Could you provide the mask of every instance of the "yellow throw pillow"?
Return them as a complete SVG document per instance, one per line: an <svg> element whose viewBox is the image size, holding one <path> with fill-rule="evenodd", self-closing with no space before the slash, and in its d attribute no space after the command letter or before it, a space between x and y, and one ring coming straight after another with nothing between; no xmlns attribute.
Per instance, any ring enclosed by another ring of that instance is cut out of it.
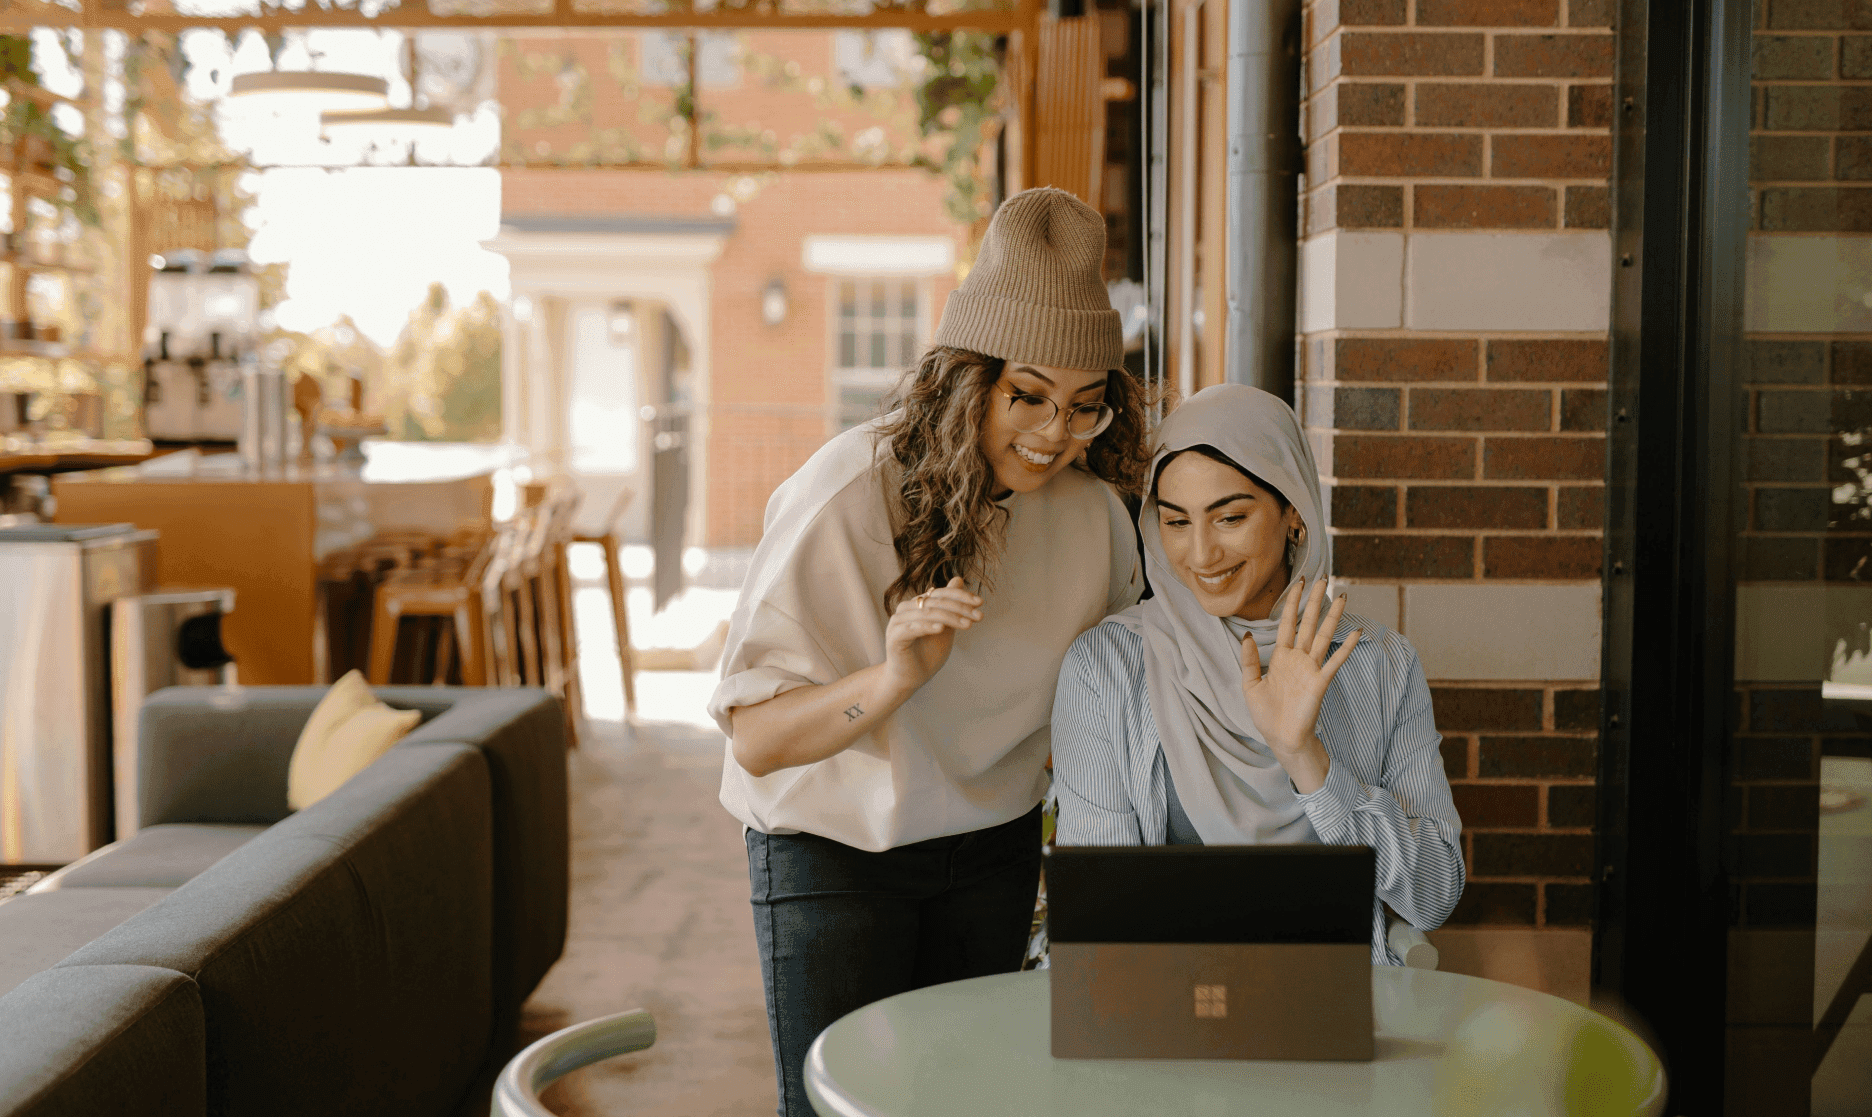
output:
<svg viewBox="0 0 1872 1117"><path fill-rule="evenodd" d="M360 671L354 669L347 673L331 686L316 706L298 739L292 763L295 771L308 754L308 745L323 741L340 724L361 710L375 704L377 700Z"/></svg>
<svg viewBox="0 0 1872 1117"><path fill-rule="evenodd" d="M302 810L330 793L383 754L422 719L419 711L398 711L377 701L360 672L353 670L337 682L315 708L296 745L289 765L287 799L291 809Z"/></svg>

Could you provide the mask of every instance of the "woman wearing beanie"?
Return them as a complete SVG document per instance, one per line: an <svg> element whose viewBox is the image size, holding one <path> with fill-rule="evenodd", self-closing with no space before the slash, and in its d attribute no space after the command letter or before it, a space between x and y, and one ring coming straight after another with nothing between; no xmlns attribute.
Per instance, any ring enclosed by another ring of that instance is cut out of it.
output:
<svg viewBox="0 0 1872 1117"><path fill-rule="evenodd" d="M1062 190L1032 189L1009 198L993 217L976 264L946 305L932 348L906 377L891 414L833 438L774 493L732 624L711 712L729 739L720 798L745 825L755 922L784 1117L811 1117L801 1077L805 1052L823 1028L859 1006L917 987L1020 968L1037 890L1052 697L1060 662L1076 636L1135 600L1141 587L1131 521L1116 491L1138 492L1148 458L1141 392L1122 367L1122 328L1099 276L1105 241L1103 217Z"/></svg>
<svg viewBox="0 0 1872 1117"><path fill-rule="evenodd" d="M1089 630L1074 643L1059 676L1053 723L1060 845L1265 844L1296 843L1363 844L1375 849L1377 869L1371 939L1374 963L1401 963L1388 949L1385 903L1420 930L1436 929L1452 911L1465 885L1459 821L1443 766L1427 682L1413 649L1404 636L1324 601L1329 562L1316 467L1296 415L1281 399L1245 385L1220 385L1198 392L1164 421L1139 524L1153 597Z"/></svg>

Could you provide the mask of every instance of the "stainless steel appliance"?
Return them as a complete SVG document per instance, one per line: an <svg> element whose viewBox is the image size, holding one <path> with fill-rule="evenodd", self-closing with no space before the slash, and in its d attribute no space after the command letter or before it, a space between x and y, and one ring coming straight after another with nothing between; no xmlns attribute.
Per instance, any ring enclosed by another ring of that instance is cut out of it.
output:
<svg viewBox="0 0 1872 1117"><path fill-rule="evenodd" d="M153 588L156 534L127 524L95 525L37 524L0 529L0 864L56 864L68 862L111 840L114 811L111 790L110 701L106 647L106 615L112 600Z"/></svg>
<svg viewBox="0 0 1872 1117"><path fill-rule="evenodd" d="M243 367L258 360L255 342L259 309L258 281L241 251L225 250L209 254L184 250L161 256L158 269L150 273L146 337L144 425L149 437L161 441L235 441L243 435Z"/></svg>
<svg viewBox="0 0 1872 1117"><path fill-rule="evenodd" d="M134 835L140 827L138 811L138 712L144 698L155 690L176 685L232 685L235 681L233 660L221 641L221 618L234 608L235 594L231 588L163 590L115 599L110 608L109 640L113 751L112 759L115 811L115 840Z"/></svg>
<svg viewBox="0 0 1872 1117"><path fill-rule="evenodd" d="M239 452L242 459L250 468L263 469L282 465L296 453L288 379L282 370L263 366L255 360L242 364L242 423L239 440Z"/></svg>

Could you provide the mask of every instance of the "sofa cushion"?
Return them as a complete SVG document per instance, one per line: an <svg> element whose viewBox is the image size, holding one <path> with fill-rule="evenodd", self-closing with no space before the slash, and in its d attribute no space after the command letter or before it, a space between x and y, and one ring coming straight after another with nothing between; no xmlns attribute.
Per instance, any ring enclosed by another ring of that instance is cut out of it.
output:
<svg viewBox="0 0 1872 1117"><path fill-rule="evenodd" d="M204 1024L201 1000L195 982L171 970L138 966L60 967L32 975L0 999L0 1113L10 1117L189 1117L206 1113Z"/></svg>
<svg viewBox="0 0 1872 1117"><path fill-rule="evenodd" d="M168 895L171 890L158 888L127 888L119 889L78 889L17 896L0 904L0 942L7 945L0 953L0 994L6 993L34 974L43 971Z"/></svg>
<svg viewBox="0 0 1872 1117"><path fill-rule="evenodd" d="M185 883L267 828L255 825L209 824L164 824L144 829L132 837L103 848L54 873L33 887L34 894L79 887L140 887L173 888Z"/></svg>
<svg viewBox="0 0 1872 1117"><path fill-rule="evenodd" d="M317 700L313 688L242 688L237 691L198 687L175 687L148 696L139 713L137 766L139 818L142 827L169 822L271 824L290 813L286 801L286 772L295 742Z"/></svg>
<svg viewBox="0 0 1872 1117"><path fill-rule="evenodd" d="M562 954L566 934L569 885L569 836L565 722L562 704L543 690L518 688L469 691L409 687L378 689L379 697L393 705L417 708L443 694L463 695L453 708L418 727L398 744L399 749L438 743L465 743L479 748L487 759L492 783L494 838L494 986L496 1021L504 1028L515 1025L523 1002Z"/></svg>
<svg viewBox="0 0 1872 1117"><path fill-rule="evenodd" d="M475 749L459 746L393 750L332 794L256 837L152 907L74 953L63 965L132 964L166 967L194 977L201 989L206 1019L209 1112L219 1114L402 1114L441 1111L460 1098L486 1049L490 1033L490 812L486 763Z"/></svg>

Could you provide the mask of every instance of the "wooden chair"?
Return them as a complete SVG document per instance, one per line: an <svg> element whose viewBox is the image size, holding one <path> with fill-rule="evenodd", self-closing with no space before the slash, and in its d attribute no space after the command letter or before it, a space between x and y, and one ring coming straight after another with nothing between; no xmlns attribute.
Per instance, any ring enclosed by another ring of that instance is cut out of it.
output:
<svg viewBox="0 0 1872 1117"><path fill-rule="evenodd" d="M597 534L577 534L572 537L572 542L597 544L602 548L616 640L621 666L627 718L634 715L636 707L635 664L629 634L626 584L620 561L620 543L616 528L634 495L630 488L623 488L604 521L602 531Z"/></svg>

